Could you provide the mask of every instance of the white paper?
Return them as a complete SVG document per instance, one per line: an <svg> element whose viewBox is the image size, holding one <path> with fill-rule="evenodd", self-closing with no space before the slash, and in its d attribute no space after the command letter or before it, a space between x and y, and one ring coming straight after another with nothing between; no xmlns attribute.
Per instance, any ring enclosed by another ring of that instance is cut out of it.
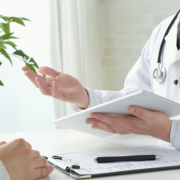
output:
<svg viewBox="0 0 180 180"><path fill-rule="evenodd" d="M74 164L80 165L80 169L74 169L74 171L80 175L97 174L120 172L133 170L148 169L154 168L165 167L180 166L180 151L177 151L175 148L167 146L153 146L151 147L144 147L132 148L115 150L105 151L90 152L73 154L59 155L68 159L71 159L71 164L70 162L66 162L60 161L60 162L70 166ZM140 161L126 162L104 163L98 163L93 160L97 158L97 157L108 156L128 156L132 155L159 155L164 157L161 159L154 160L150 161Z"/></svg>

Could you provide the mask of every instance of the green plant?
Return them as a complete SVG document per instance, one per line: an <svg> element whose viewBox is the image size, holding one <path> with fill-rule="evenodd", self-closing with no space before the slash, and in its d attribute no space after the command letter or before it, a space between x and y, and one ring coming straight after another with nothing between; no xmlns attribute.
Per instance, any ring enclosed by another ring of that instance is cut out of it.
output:
<svg viewBox="0 0 180 180"><path fill-rule="evenodd" d="M16 23L20 25L25 26L24 21L29 21L31 20L21 17L9 17L1 15L0 14L0 19L4 22L0 22L0 55L3 55L13 66L12 60L10 56L12 55L20 57L25 64L25 66L32 70L33 71L37 74L36 68L37 70L39 67L38 65L33 58L31 58L27 55L20 49L17 49L17 45L13 42L12 43L12 39L19 39L19 38L12 35L15 33L11 32L10 24L12 23ZM11 54L10 55L7 51L7 46L12 46L15 51ZM4 85L2 81L0 79L0 86L2 86ZM1 67L2 63L0 60L0 65Z"/></svg>

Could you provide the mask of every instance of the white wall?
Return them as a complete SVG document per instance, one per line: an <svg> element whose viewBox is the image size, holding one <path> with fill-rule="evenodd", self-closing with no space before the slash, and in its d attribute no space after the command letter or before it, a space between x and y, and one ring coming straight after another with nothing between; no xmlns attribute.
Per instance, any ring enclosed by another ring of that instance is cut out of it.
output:
<svg viewBox="0 0 180 180"><path fill-rule="evenodd" d="M137 60L140 55L142 49L146 42L149 38L153 29L164 19L169 16L175 14L180 8L180 0L99 0L99 4L101 20L101 28L102 66L103 89L114 90L119 90L123 88L124 80L128 72L133 65Z"/></svg>
<svg viewBox="0 0 180 180"><path fill-rule="evenodd" d="M24 75L21 69L24 65L19 58L12 57L13 63L13 68L7 60L1 54L0 59L4 63L0 67L0 78L3 82L5 86L3 87L0 86L0 133L6 132L25 131L29 131L51 129L52 125L51 124L52 120L51 111L51 99L42 95L41 94L38 89L34 87L28 79ZM29 18L33 23L27 22L25 27L18 25L13 24L12 30L16 36L21 38L20 40L16 40L19 49L21 49L28 55L34 57L34 58L40 66L49 66L48 51L48 38L49 34L48 29L48 0L0 0L0 14L4 14L8 16L12 16L23 17Z"/></svg>

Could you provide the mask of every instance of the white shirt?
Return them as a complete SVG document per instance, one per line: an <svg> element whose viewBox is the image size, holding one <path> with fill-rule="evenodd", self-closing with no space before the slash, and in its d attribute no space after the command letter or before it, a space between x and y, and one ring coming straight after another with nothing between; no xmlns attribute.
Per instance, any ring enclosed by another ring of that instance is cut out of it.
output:
<svg viewBox="0 0 180 180"><path fill-rule="evenodd" d="M125 81L124 88L120 91L112 91L94 90L86 88L89 94L90 102L88 108L107 102L112 100L135 92L141 90L146 90L180 103L180 89L173 83L175 79L178 79L180 72L180 50L179 53L176 46L177 38L177 28L180 21L180 15L179 15L169 33L165 38L166 42L165 43L164 50L162 55L163 59L163 65L166 69L167 73L166 78L164 83L160 84L152 77L153 70L157 67L157 59L160 45L162 41L164 34L168 27L174 16L172 16L163 21L159 26L155 28L152 34L150 39L143 48L142 53L140 57L128 74ZM180 149L180 119L172 119L172 124L171 129L170 140L173 147ZM82 111L73 104L70 105L75 112Z"/></svg>
<svg viewBox="0 0 180 180"><path fill-rule="evenodd" d="M11 179L6 169L1 161L0 162L0 180L11 180Z"/></svg>

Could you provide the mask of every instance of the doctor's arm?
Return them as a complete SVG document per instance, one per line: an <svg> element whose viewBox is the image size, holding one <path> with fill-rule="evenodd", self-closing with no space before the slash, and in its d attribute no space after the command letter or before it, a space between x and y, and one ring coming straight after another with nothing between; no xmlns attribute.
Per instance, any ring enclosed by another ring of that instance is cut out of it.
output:
<svg viewBox="0 0 180 180"><path fill-rule="evenodd" d="M150 50L150 39L145 45L142 51L141 55L137 61L131 69L128 74L125 80L124 87L122 90L118 91L113 91L97 90L93 90L89 88L86 88L87 91L89 96L89 104L88 106L89 108L115 99L131 94L140 90L146 90L151 92L152 90L150 79L150 62L149 58ZM71 104L71 108L72 107L74 111L80 111L82 110L75 105L76 104Z"/></svg>
<svg viewBox="0 0 180 180"><path fill-rule="evenodd" d="M67 74L60 72L55 71L55 70L48 67L39 67L39 73L47 75L47 78L36 74L26 67L21 68L25 73L25 74L31 81L44 95L51 96L61 101L72 103L71 105L74 111L79 111L86 108L95 106L129 94L133 93L142 89L149 91L151 91L151 86L149 78L149 62L148 58L149 50L149 40L143 49L142 53L139 59L129 73L125 81L125 85L123 90L119 91L93 90L88 88L84 88L80 82L75 78Z"/></svg>

